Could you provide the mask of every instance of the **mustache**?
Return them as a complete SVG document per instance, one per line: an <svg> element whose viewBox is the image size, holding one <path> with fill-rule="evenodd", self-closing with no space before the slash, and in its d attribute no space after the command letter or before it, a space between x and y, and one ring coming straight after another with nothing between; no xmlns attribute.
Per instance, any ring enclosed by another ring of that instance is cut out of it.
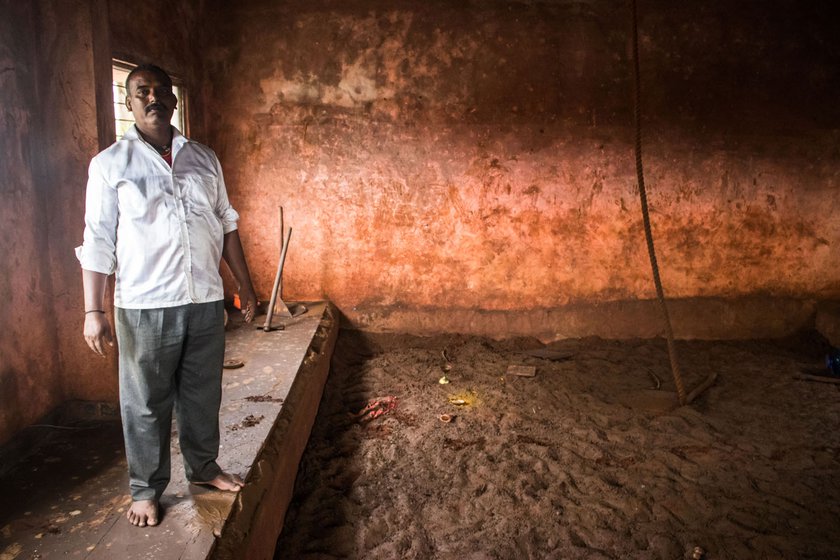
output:
<svg viewBox="0 0 840 560"><path fill-rule="evenodd" d="M166 112L166 107L162 104L158 102L153 102L145 107L145 112L148 113L153 110L157 110L162 112Z"/></svg>

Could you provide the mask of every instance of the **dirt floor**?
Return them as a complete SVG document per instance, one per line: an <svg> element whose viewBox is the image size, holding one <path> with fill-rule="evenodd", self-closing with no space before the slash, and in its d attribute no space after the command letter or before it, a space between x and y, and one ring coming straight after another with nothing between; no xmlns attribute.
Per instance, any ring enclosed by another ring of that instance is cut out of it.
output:
<svg viewBox="0 0 840 560"><path fill-rule="evenodd" d="M676 398L664 341L569 340L551 344L542 359L523 352L544 347L535 339L501 341L457 336L426 338L341 331L319 416L298 474L295 494L275 558L441 559L598 558L691 558L699 546L707 558L840 558L840 385L795 379L802 367L817 365L827 345L816 334L782 341L679 342L677 347L689 389L715 370L717 383L688 407L671 408ZM536 377L517 377L506 372L510 365L535 365ZM448 424L438 418L445 413L453 418ZM438 383L444 373L451 383Z"/></svg>

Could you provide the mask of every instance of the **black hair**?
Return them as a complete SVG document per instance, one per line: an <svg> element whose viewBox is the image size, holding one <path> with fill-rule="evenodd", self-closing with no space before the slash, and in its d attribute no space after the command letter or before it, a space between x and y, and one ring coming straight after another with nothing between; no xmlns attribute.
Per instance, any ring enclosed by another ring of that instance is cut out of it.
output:
<svg viewBox="0 0 840 560"><path fill-rule="evenodd" d="M156 74L158 77L162 78L165 84L171 86L173 85L171 78L165 70L154 64L142 64L134 68L133 68L126 78L124 86L125 85L127 95L129 91L129 84L132 78L136 73L144 71Z"/></svg>

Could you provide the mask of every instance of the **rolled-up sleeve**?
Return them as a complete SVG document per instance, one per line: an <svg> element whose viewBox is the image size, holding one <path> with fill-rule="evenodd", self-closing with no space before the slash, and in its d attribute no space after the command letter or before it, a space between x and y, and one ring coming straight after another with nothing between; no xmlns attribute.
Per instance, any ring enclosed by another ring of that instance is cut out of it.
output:
<svg viewBox="0 0 840 560"><path fill-rule="evenodd" d="M216 162L218 180L217 187L218 191L216 201L215 213L221 221L224 235L238 229L238 225L239 215L236 211L230 204L222 171L218 158L216 158Z"/></svg>
<svg viewBox="0 0 840 560"><path fill-rule="evenodd" d="M116 271L116 246L117 226L119 217L117 193L116 188L108 183L95 157L90 164L86 195L85 229L83 239L83 245L75 249L76 255L83 269L110 275Z"/></svg>

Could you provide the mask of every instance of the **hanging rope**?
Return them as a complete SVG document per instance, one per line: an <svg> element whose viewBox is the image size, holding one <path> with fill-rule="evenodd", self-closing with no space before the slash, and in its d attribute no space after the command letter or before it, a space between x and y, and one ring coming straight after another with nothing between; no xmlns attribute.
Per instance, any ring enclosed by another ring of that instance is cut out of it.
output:
<svg viewBox="0 0 840 560"><path fill-rule="evenodd" d="M637 4L636 0L632 0L632 39L634 74L634 103L635 139L635 156L636 170L642 209L644 228L657 297L665 324L668 352L678 398L680 405L686 404L686 395L678 362L672 326L665 299L655 252L649 214L642 162L640 101L640 72L638 39Z"/></svg>

